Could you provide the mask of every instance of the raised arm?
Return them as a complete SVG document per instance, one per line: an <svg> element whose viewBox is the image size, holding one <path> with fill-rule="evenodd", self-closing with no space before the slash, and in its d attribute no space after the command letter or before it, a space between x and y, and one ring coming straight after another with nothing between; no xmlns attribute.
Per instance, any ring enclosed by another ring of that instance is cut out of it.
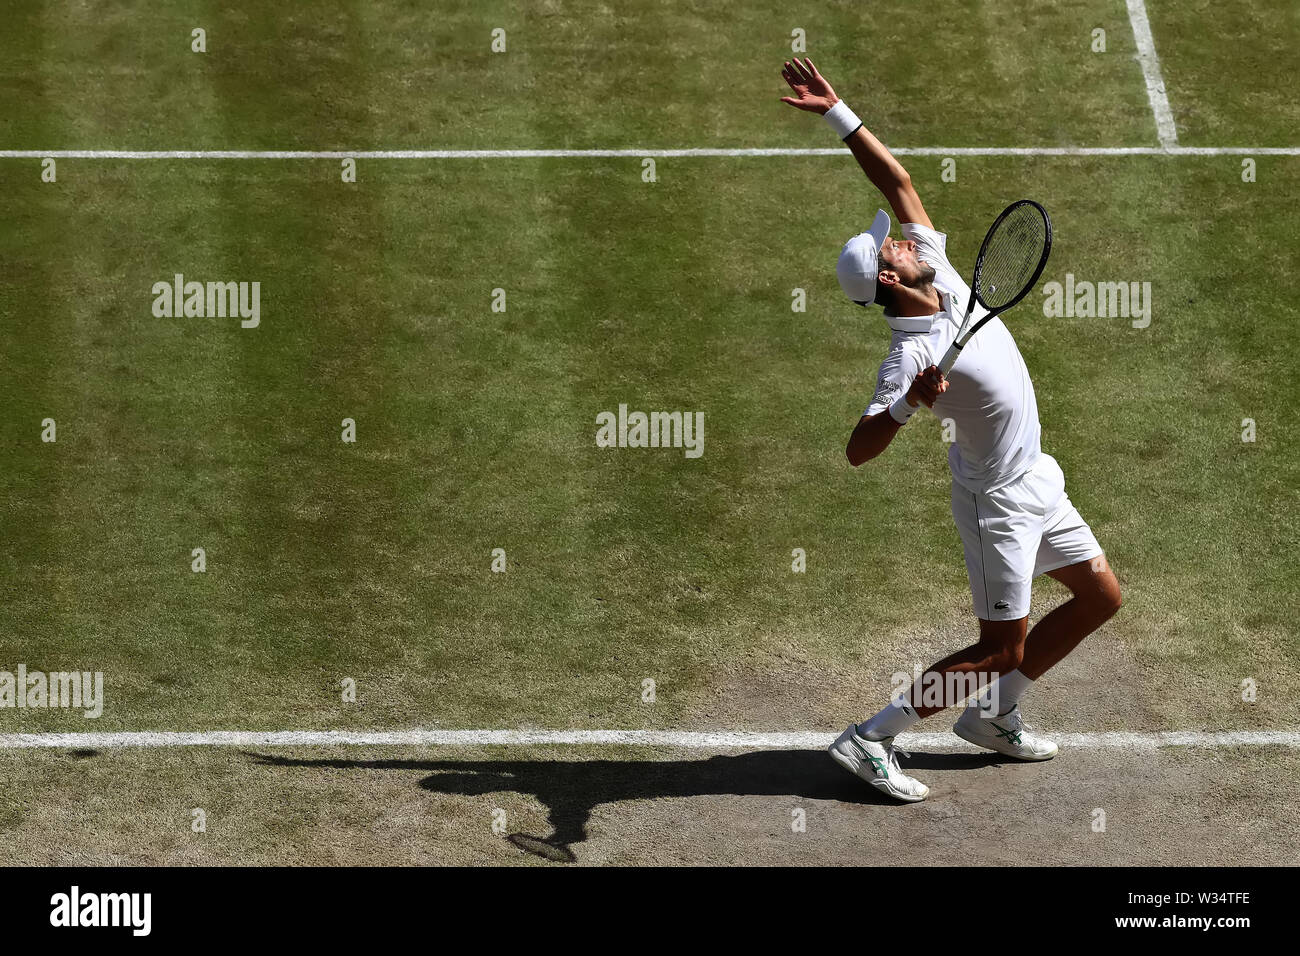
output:
<svg viewBox="0 0 1300 956"><path fill-rule="evenodd" d="M794 59L785 63L782 75L795 95L782 97L781 101L799 109L825 116L844 141L873 185L883 194L899 222L917 223L928 227L932 225L907 171L879 140L874 136L838 96L810 59Z"/></svg>

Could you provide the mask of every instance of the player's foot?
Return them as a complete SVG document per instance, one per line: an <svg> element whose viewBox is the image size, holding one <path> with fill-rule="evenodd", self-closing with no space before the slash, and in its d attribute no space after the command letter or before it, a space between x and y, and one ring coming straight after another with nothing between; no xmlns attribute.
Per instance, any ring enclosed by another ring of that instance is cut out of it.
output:
<svg viewBox="0 0 1300 956"><path fill-rule="evenodd" d="M952 728L957 735L974 744L1024 761L1040 761L1050 759L1058 753L1058 746L1049 739L1033 734L1025 728L1019 707L1015 707L1007 714L994 717L982 716L977 702L971 703Z"/></svg>
<svg viewBox="0 0 1300 956"><path fill-rule="evenodd" d="M856 725L852 724L827 750L838 764L890 797L907 802L919 802L927 796L929 789L926 785L904 774L900 769L892 737L877 741L868 740L858 735Z"/></svg>

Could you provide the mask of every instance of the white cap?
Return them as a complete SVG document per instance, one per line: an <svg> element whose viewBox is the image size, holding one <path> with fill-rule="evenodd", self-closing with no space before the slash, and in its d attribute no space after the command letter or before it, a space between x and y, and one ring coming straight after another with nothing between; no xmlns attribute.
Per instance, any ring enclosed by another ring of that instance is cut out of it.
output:
<svg viewBox="0 0 1300 956"><path fill-rule="evenodd" d="M879 249L889 232L891 224L890 216L883 210L878 210L869 230L853 237L845 243L838 259L836 270L841 288L851 300L868 305L874 302L877 278Z"/></svg>

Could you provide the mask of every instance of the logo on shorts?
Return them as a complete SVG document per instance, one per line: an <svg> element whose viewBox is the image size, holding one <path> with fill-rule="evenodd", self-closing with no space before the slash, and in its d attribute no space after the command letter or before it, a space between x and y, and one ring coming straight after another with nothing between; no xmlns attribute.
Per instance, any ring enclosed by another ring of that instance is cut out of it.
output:
<svg viewBox="0 0 1300 956"><path fill-rule="evenodd" d="M1009 608L1009 604L1005 601L999 601L994 604L994 609L999 610L1005 610Z"/></svg>

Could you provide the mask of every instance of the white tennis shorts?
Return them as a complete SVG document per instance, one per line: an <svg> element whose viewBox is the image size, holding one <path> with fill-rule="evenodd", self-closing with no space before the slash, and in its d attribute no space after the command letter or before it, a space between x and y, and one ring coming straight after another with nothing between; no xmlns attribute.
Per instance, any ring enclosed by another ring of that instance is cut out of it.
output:
<svg viewBox="0 0 1300 956"><path fill-rule="evenodd" d="M1031 469L1011 483L987 493L976 493L953 481L952 510L963 544L975 615L984 620L1017 620L1029 614L1032 578L1040 574L1097 557L1103 553L1093 533L1065 493L1064 473L1054 458L1043 453Z"/></svg>

